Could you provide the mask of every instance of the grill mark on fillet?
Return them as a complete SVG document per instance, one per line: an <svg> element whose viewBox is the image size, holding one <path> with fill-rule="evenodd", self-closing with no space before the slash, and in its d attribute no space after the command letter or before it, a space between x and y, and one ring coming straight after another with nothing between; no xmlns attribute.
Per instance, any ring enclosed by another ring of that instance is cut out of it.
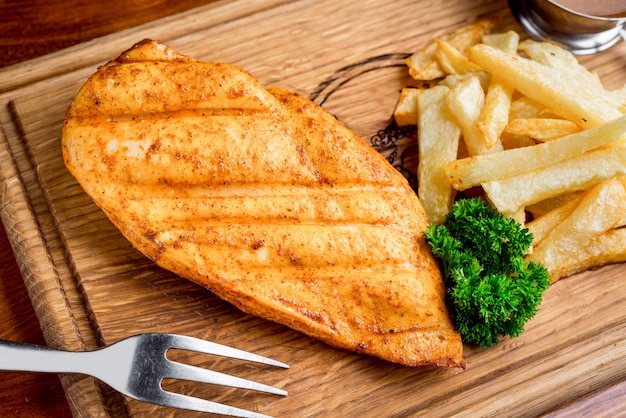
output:
<svg viewBox="0 0 626 418"><path fill-rule="evenodd" d="M140 181L122 183L118 186L128 192L132 192L134 188L137 196L144 196L147 188L156 197L173 198L173 191L181 193L185 198L200 199L211 197L237 198L242 197L291 197L325 195L338 197L351 194L378 193L406 195L407 188L394 186L383 183L375 183L352 185L348 183L336 184L323 184L298 185L290 182L280 183L244 183L223 185L219 184L208 184L204 182L199 182L195 184L172 182L160 185L149 183L145 189ZM276 192L279 186L281 192Z"/></svg>
<svg viewBox="0 0 626 418"><path fill-rule="evenodd" d="M75 118L80 118L80 122L85 124L100 125L107 123L120 123L132 121L136 121L166 119L179 119L205 117L258 117L265 116L270 117L274 114L268 109L225 108L199 107L197 108L189 108L173 109L161 112L122 114L110 115L103 116L97 115L76 115Z"/></svg>
<svg viewBox="0 0 626 418"><path fill-rule="evenodd" d="M134 187L132 203L126 203L130 211L141 211L145 208L160 208L156 210L145 211L153 222L163 222L163 228L193 218L195 224L219 223L238 224L264 223L276 225L292 224L297 225L326 225L331 226L354 225L378 225L400 230L404 230L407 225L397 219L391 223L389 219L395 201L403 198L407 191L401 188L382 187L386 195L379 195L379 187L346 189L338 190L330 187L321 195L310 188L302 187L297 191L290 187L289 193L277 195L270 184L265 187L251 188L250 193L242 193L240 188L223 188L215 194L206 195L216 190L199 188L196 194L177 196L168 188L162 188L161 193L155 194L153 188L148 192L141 187ZM368 205L364 207L362 202L365 195L371 192L374 196L367 199ZM389 210L373 211L366 209L372 206ZM125 191L127 197L130 193L128 187ZM301 206L294 206L293 202L301 203ZM334 205L331 211L329 205ZM146 199L146 195L152 196Z"/></svg>

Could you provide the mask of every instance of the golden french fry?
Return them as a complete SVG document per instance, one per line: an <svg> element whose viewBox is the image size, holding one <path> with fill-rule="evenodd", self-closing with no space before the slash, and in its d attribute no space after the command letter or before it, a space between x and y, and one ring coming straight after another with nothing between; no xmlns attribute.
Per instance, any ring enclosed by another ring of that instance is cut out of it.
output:
<svg viewBox="0 0 626 418"><path fill-rule="evenodd" d="M436 58L437 44L433 41L419 51L411 55L405 62L408 68L410 76L417 80L433 80L445 76L445 73L439 64Z"/></svg>
<svg viewBox="0 0 626 418"><path fill-rule="evenodd" d="M493 47L506 52L513 54L517 52L519 44L519 34L514 31L508 31L504 33L488 34L484 35L482 39L482 43L486 44Z"/></svg>
<svg viewBox="0 0 626 418"><path fill-rule="evenodd" d="M518 49L524 52L533 60L550 67L569 74L576 74L576 76L587 81L588 83L602 86L597 74L592 73L579 63L575 56L569 51L551 42L543 42L527 39L522 41L518 45Z"/></svg>
<svg viewBox="0 0 626 418"><path fill-rule="evenodd" d="M527 225L534 238L531 259L547 264L552 281L598 265L626 261L626 115L626 87L611 91L604 88L598 76L581 65L572 53L554 44L529 40L520 41L517 32L490 34L493 22L483 22L463 27L434 41L408 59L409 70L413 78L431 80L440 78L433 92L420 92L418 107L425 109L418 122L419 148L419 194L431 222L443 222L456 191L480 185L498 211L524 224L529 213L532 220Z"/></svg>
<svg viewBox="0 0 626 418"><path fill-rule="evenodd" d="M393 115L398 126L417 125L417 97L421 89L413 88L402 88L398 101L395 107Z"/></svg>
<svg viewBox="0 0 626 418"><path fill-rule="evenodd" d="M487 90L491 80L491 75L483 71L477 71L477 72L462 74L450 74L445 77L438 82L438 85L443 85L447 87L452 88L460 81L469 78L474 77L478 78L482 87L484 91Z"/></svg>
<svg viewBox="0 0 626 418"><path fill-rule="evenodd" d="M482 138L486 147L490 148L497 144L501 141L501 136L508 122L513 93L513 89L500 81L497 76L493 76L486 93L485 103L481 111L477 124L483 135ZM516 53L519 40L519 35L513 31L505 32L507 33L484 35L482 42L509 53Z"/></svg>
<svg viewBox="0 0 626 418"><path fill-rule="evenodd" d="M589 89L594 90L597 95L601 96L610 104L618 108L623 112L626 111L626 98L613 92L606 90L597 74L590 71L580 64L574 55L569 51L551 42L540 42L528 39L523 41L519 45L519 49L527 53L529 57L538 62L550 67L562 73L566 73L570 77L580 80L581 83L586 83Z"/></svg>
<svg viewBox="0 0 626 418"><path fill-rule="evenodd" d="M519 148L536 145L538 143L529 137L520 135L516 135L510 134L505 131L501 134L500 139L504 150L512 149L515 148Z"/></svg>
<svg viewBox="0 0 626 418"><path fill-rule="evenodd" d="M460 137L460 130L453 117L447 108L446 101L449 91L446 86L436 86L420 92L417 98L418 106L418 150L420 158L418 168L418 194L430 222L437 224L443 223L454 198L454 192L443 170L443 166L446 162L456 159Z"/></svg>
<svg viewBox="0 0 626 418"><path fill-rule="evenodd" d="M626 211L622 211L622 215L617 224L615 227L617 228L626 226ZM622 185L626 191L626 176L619 176L621 177L617 177L617 178L622 184Z"/></svg>
<svg viewBox="0 0 626 418"><path fill-rule="evenodd" d="M526 206L525 209L530 215L533 220L535 220L564 205L573 200L575 200L580 196L582 192L573 192L571 193L561 194L541 201L531 205Z"/></svg>
<svg viewBox="0 0 626 418"><path fill-rule="evenodd" d="M446 75L436 59L437 43L433 41L420 50L411 55L405 62L409 70L409 74L416 80L432 80L443 77ZM459 28L450 34L440 37L440 39L448 43L458 50L465 54L470 46L480 42L482 36L490 32L498 21L498 18L485 18Z"/></svg>
<svg viewBox="0 0 626 418"><path fill-rule="evenodd" d="M611 90L611 94L612 94L616 97L619 102L624 103L620 106L620 110L625 113L626 113L626 84L621 87L617 89L613 90Z"/></svg>
<svg viewBox="0 0 626 418"><path fill-rule="evenodd" d="M532 100L526 96L522 96L511 103L510 114L509 116L510 120L517 119L538 118L549 117L553 118L557 116L552 114L551 115L550 111L543 106Z"/></svg>
<svg viewBox="0 0 626 418"><path fill-rule="evenodd" d="M596 94L601 95L609 102L618 108L624 105L624 99L617 95L605 89L597 74L590 71L578 62L575 56L569 51L551 42L540 42L527 39L519 43L519 51L524 51L532 59L556 70L567 74L570 78L579 80L587 84L588 88L596 91Z"/></svg>
<svg viewBox="0 0 626 418"><path fill-rule="evenodd" d="M511 218L517 221L519 224L524 225L526 224L526 213L523 207L517 211L513 213L503 213L504 216Z"/></svg>
<svg viewBox="0 0 626 418"><path fill-rule="evenodd" d="M549 141L578 132L582 129L573 122L563 119L541 118L526 118L524 119L514 119L509 122L505 129L507 133L527 136L541 142Z"/></svg>
<svg viewBox="0 0 626 418"><path fill-rule="evenodd" d="M578 271L582 265L587 266L586 261L581 264L581 260L595 259L594 264L612 262L614 254L610 257L601 257L605 248L599 248L594 240L610 231L619 231L614 229L619 223L626 212L626 190L620 178L613 178L596 185L588 190L582 197L579 203L567 217L547 234L540 244L535 247L528 259L545 265L549 272L551 282ZM618 255L625 250L626 246L623 242L618 248ZM623 259L625 254L620 254Z"/></svg>
<svg viewBox="0 0 626 418"><path fill-rule="evenodd" d="M462 190L491 181L500 180L541 169L570 157L579 156L588 151L601 146L626 138L626 115L594 128L579 132L548 142L528 147L509 149L496 154L474 156L464 159L453 161L445 165L445 171L451 184L458 190Z"/></svg>
<svg viewBox="0 0 626 418"><path fill-rule="evenodd" d="M500 82L495 77L485 95L485 101L477 122L477 125L482 134L484 146L489 149L501 142L501 135L504 131L508 123L513 89Z"/></svg>
<svg viewBox="0 0 626 418"><path fill-rule="evenodd" d="M621 116L622 112L615 106L607 102L606 98L595 89L590 88L585 81L568 76L564 77L562 73L550 67L533 60L524 58L514 54L510 54L484 44L476 44L469 49L470 60L476 63L484 70L498 77L503 82L544 106L550 109L561 117L572 121L586 128L597 126L603 123Z"/></svg>
<svg viewBox="0 0 626 418"><path fill-rule="evenodd" d="M458 124L461 129L466 147L470 155L479 155L501 151L503 147L495 145L490 148L486 148L483 136L477 124L480 112L484 104L484 92L478 77L470 77L461 80L451 89L447 99L448 108L456 119Z"/></svg>
<svg viewBox="0 0 626 418"><path fill-rule="evenodd" d="M577 246L570 248L567 254L561 253L552 258L555 265L550 273L550 281L553 283L561 279L592 268L604 265L615 263L626 262L626 228L618 228L609 230L592 238L588 241L579 242Z"/></svg>
<svg viewBox="0 0 626 418"><path fill-rule="evenodd" d="M621 176L626 174L626 140L622 140L561 161L543 168L499 180L491 181L481 184L487 195L496 208L502 213L513 213L526 206L559 194L580 190L584 190L595 184L615 176ZM552 144L551 141L542 145Z"/></svg>
<svg viewBox="0 0 626 418"><path fill-rule="evenodd" d="M436 39L437 47L435 54L436 58L444 72L448 74L464 74L476 72L481 70L479 66L469 61L469 58L449 43L441 39Z"/></svg>
<svg viewBox="0 0 626 418"><path fill-rule="evenodd" d="M626 262L626 228L620 228L618 229L612 229L596 237L587 243L580 243L576 259L571 259L566 267L561 267L557 277L556 273L552 280L561 278L599 266L614 263Z"/></svg>
<svg viewBox="0 0 626 418"><path fill-rule="evenodd" d="M526 226L533 235L533 247L539 245L544 238L557 226L572 213L581 201L583 196L580 194L574 194L575 197L556 207L528 223Z"/></svg>

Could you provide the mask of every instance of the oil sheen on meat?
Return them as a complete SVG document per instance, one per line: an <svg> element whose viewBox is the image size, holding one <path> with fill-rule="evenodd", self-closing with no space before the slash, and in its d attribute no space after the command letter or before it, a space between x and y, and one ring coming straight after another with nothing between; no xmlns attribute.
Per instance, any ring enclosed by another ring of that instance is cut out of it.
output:
<svg viewBox="0 0 626 418"><path fill-rule="evenodd" d="M158 265L202 286L246 312L285 325L337 347L410 366L463 367L462 344L444 304L444 288L438 267L422 235L428 221L419 201L403 176L371 147L315 103L283 89L265 88L252 76L232 64L197 62L158 42L145 39L102 67L86 81L69 108L63 131L63 153L66 166L89 195L134 246Z"/></svg>

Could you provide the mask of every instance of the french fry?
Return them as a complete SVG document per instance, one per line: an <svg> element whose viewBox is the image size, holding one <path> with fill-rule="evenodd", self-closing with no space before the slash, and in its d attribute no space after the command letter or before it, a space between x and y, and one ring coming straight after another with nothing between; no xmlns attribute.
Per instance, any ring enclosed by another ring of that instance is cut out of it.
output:
<svg viewBox="0 0 626 418"><path fill-rule="evenodd" d="M496 208L502 213L513 213L526 206L559 194L580 190L584 190L595 184L615 176L621 176L626 174L626 140L622 140L561 161L543 168L500 180L494 180L481 184L487 195Z"/></svg>
<svg viewBox="0 0 626 418"><path fill-rule="evenodd" d="M617 107L608 103L606 99L594 89L590 89L585 80L581 80L571 77L565 77L559 72L550 67L530 59L523 58L518 55L510 54L484 44L476 44L469 49L469 58L484 70L496 76L503 82L549 109L561 117L572 121L580 125L584 128L590 128L619 117L623 114Z"/></svg>
<svg viewBox="0 0 626 418"><path fill-rule="evenodd" d="M447 100L448 109L454 115L461 130L465 144L470 155L480 155L498 151L502 151L502 147L494 146L487 148L481 132L477 124L480 112L484 104L484 92L479 79L476 77L470 77L459 81L450 91Z"/></svg>
<svg viewBox="0 0 626 418"><path fill-rule="evenodd" d="M625 113L626 113L626 84L621 87L615 90L611 90L611 94L613 94L616 98L617 96L617 100L624 104L620 106L620 110Z"/></svg>
<svg viewBox="0 0 626 418"><path fill-rule="evenodd" d="M626 226L626 211L622 211L621 215L622 215L615 227L620 228ZM626 190L626 176L621 176L616 178L621 182L624 189Z"/></svg>
<svg viewBox="0 0 626 418"><path fill-rule="evenodd" d="M626 214L626 190L620 177L614 177L594 185L575 199L569 202L565 206L572 204L574 209L564 218L546 238L553 241L566 242L579 240L583 241L588 238L620 226L623 218ZM541 257L548 246L542 246L541 251L534 251L535 257Z"/></svg>
<svg viewBox="0 0 626 418"><path fill-rule="evenodd" d="M524 225L525 225L526 221L526 213L523 207L517 211L513 213L503 213L503 215L512 219L516 220L519 224Z"/></svg>
<svg viewBox="0 0 626 418"><path fill-rule="evenodd" d="M398 126L417 125L417 97L421 89L413 88L402 88L399 98L394 110L393 116Z"/></svg>
<svg viewBox="0 0 626 418"><path fill-rule="evenodd" d="M526 96L522 96L512 102L509 116L510 120L516 119L537 118L549 117L554 118L558 116L550 113L550 111L543 106L532 100Z"/></svg>
<svg viewBox="0 0 626 418"><path fill-rule="evenodd" d="M477 123L478 127L482 133L482 138L486 147L490 148L499 143L501 135L508 123L513 91L510 87L498 80L497 76L493 76L486 93L485 103L482 109ZM501 34L490 34L483 36L482 42L509 53L516 53L519 41L519 35L513 31L509 31Z"/></svg>
<svg viewBox="0 0 626 418"><path fill-rule="evenodd" d="M511 134L527 136L541 142L549 141L578 132L582 129L573 122L563 119L541 118L526 118L524 119L513 119L506 126L505 131Z"/></svg>
<svg viewBox="0 0 626 418"><path fill-rule="evenodd" d="M444 221L456 191L481 186L487 197L499 212L526 225L533 235L533 244L528 258L546 265L553 281L592 267L626 260L626 88L607 90L596 73L585 69L572 53L555 44L530 40L520 41L517 32L491 33L494 21L484 20L460 28L448 35L441 36L406 60L411 75L418 80L437 80L419 92L417 117L414 103L404 103L404 91L393 115L399 123L411 123L418 117L419 165L419 196L432 223L440 223Z"/></svg>
<svg viewBox="0 0 626 418"><path fill-rule="evenodd" d="M550 274L550 280L554 282L560 278L578 271L582 266L587 267L585 260L595 259L594 265L606 262L613 262L615 256L625 258L626 245L623 241L621 245L610 246L618 249L617 253L610 251L611 256L607 257L602 256L604 249L590 243L610 231L620 231L614 229L619 223L626 212L626 190L620 178L613 178L596 185L588 190L582 197L580 202L571 213L546 236L539 245L535 247L528 259L545 265ZM613 232L606 236L613 236Z"/></svg>
<svg viewBox="0 0 626 418"><path fill-rule="evenodd" d="M617 229L611 229L589 241L580 245L575 258L568 259L566 265L560 266L558 271L552 275L551 281L556 281L561 278L596 267L608 264L615 263L626 262L626 228L621 228Z"/></svg>
<svg viewBox="0 0 626 418"><path fill-rule="evenodd" d="M445 76L445 73L439 64L438 60L436 58L437 44L433 41L419 51L411 55L405 62L408 67L410 76L417 80L433 80Z"/></svg>
<svg viewBox="0 0 626 418"><path fill-rule="evenodd" d="M592 149L626 138L626 115L595 128L586 130L551 141L533 146L506 150L496 154L482 155L454 161L446 164L445 171L453 187L458 190L462 190L491 181L504 179L547 167L569 157L578 156Z"/></svg>
<svg viewBox="0 0 626 418"><path fill-rule="evenodd" d="M508 31L504 33L488 34L484 35L481 42L498 49L512 54L517 52L519 45L519 34L514 31Z"/></svg>
<svg viewBox="0 0 626 418"><path fill-rule="evenodd" d="M527 53L530 57L536 61L553 68L558 71L567 73L571 77L586 82L590 88L596 90L597 94L602 96L610 103L621 111L626 113L626 97L617 92L606 90L597 74L588 70L582 65L578 61L574 55L569 51L551 42L538 42L530 39L526 39L519 44L519 49Z"/></svg>
<svg viewBox="0 0 626 418"><path fill-rule="evenodd" d="M468 78L475 77L479 79L480 83L483 88L483 90L487 90L491 80L491 75L483 71L476 72L463 74L450 74L445 77L438 82L438 85L443 85L447 87L452 88L460 81Z"/></svg>
<svg viewBox="0 0 626 418"><path fill-rule="evenodd" d="M519 148L536 145L536 141L529 137L521 135L516 135L510 134L505 131L501 134L500 140L502 144L504 150L512 149L515 148Z"/></svg>
<svg viewBox="0 0 626 418"><path fill-rule="evenodd" d="M530 58L542 64L564 72L570 74L576 74L576 77L582 79L591 84L597 86L602 87L600 80L597 74L591 72L581 65L573 54L567 50L551 42L540 42L529 39L521 41L518 45L518 49L525 52Z"/></svg>
<svg viewBox="0 0 626 418"><path fill-rule="evenodd" d="M508 123L513 89L500 82L495 78L489 87L485 97L485 101L477 122L477 125L482 134L483 145L488 149L496 146L499 142L501 146L501 135Z"/></svg>
<svg viewBox="0 0 626 418"><path fill-rule="evenodd" d="M536 219L560 207L569 202L578 198L582 192L573 192L571 193L561 194L541 201L531 205L526 206L525 210L529 213L532 219Z"/></svg>
<svg viewBox="0 0 626 418"><path fill-rule="evenodd" d="M436 41L433 41L420 50L408 57L405 62L409 70L409 74L416 80L432 80L443 77L446 75L436 58L437 46ZM480 42L482 36L490 32L498 21L498 18L485 18L459 28L450 34L440 37L440 39L448 43L458 50L465 54L470 46Z"/></svg>
<svg viewBox="0 0 626 418"><path fill-rule="evenodd" d="M572 247L569 254L559 254L559 256L553 258L554 267L550 273L550 281L553 283L561 279L592 268L608 264L615 263L626 262L626 228L620 228L618 229L612 229L600 234L585 242L580 242L577 247Z"/></svg>
<svg viewBox="0 0 626 418"><path fill-rule="evenodd" d="M447 109L446 100L450 89L441 85L420 92L417 98L418 108L418 151L420 156L418 168L418 194L430 222L437 224L443 223L454 198L454 192L443 170L443 165L447 162L455 159L457 155L460 136L460 130L453 117Z"/></svg>
<svg viewBox="0 0 626 418"><path fill-rule="evenodd" d="M534 60L561 72L563 72L574 78L586 83L589 89L594 90L596 95L603 97L608 103L624 112L626 109L626 98L620 95L605 89L596 73L591 72L578 62L575 56L569 51L553 43L547 42L540 42L528 39L523 41L519 45L519 49L525 52Z"/></svg>
<svg viewBox="0 0 626 418"><path fill-rule="evenodd" d="M449 43L441 39L436 39L437 47L435 54L435 56L440 66L446 74L464 74L476 72L481 70L479 66L469 61L469 58Z"/></svg>
<svg viewBox="0 0 626 418"><path fill-rule="evenodd" d="M557 226L572 213L581 201L583 196L581 194L577 194L574 198L555 208L527 224L526 226L533 235L533 240L532 245L535 247L540 244L545 237Z"/></svg>

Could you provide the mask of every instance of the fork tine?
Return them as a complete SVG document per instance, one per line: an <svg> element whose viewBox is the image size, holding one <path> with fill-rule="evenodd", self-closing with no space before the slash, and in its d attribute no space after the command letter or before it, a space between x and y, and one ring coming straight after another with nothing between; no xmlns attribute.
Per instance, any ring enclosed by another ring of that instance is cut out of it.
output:
<svg viewBox="0 0 626 418"><path fill-rule="evenodd" d="M188 336L170 334L170 341L172 348L189 350L207 354L211 354L238 359L265 364L289 369L289 365L272 359L231 347L204 340Z"/></svg>
<svg viewBox="0 0 626 418"><path fill-rule="evenodd" d="M168 360L173 366L167 371L167 377L172 378L205 383L248 389L263 392L286 396L288 394L287 391L263 384L222 373L177 362Z"/></svg>
<svg viewBox="0 0 626 418"><path fill-rule="evenodd" d="M237 417L252 418L271 418L270 416L214 402L185 395L173 393L167 391L163 391L160 402L161 405L166 406L195 411L212 413Z"/></svg>

